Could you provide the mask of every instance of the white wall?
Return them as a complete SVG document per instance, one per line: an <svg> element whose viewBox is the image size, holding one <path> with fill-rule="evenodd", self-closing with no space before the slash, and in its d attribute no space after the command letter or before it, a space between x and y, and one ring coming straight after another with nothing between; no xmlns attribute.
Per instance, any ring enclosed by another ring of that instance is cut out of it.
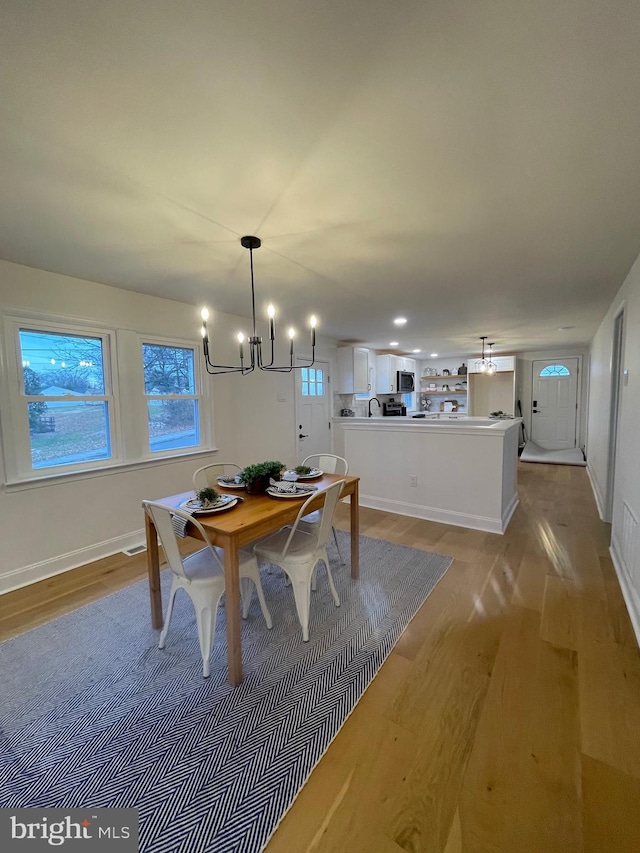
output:
<svg viewBox="0 0 640 853"><path fill-rule="evenodd" d="M601 514L605 513L606 501L610 436L609 418L612 384L611 370L613 347L614 321L620 310L624 309L624 331L622 367L628 370L628 384L621 389L612 517L612 542L611 551L639 641L640 637L640 443L638 439L640 420L640 257L635 263L622 287L610 307L592 342L590 357L590 394L587 444L588 470Z"/></svg>
<svg viewBox="0 0 640 853"><path fill-rule="evenodd" d="M7 590L90 561L142 541L143 518L140 501L189 490L194 469L217 458L244 464L274 458L290 464L296 459L294 374L260 374L246 377L232 376L209 377L213 391L215 453L149 463L144 465L18 489L6 487L4 462L0 448L0 542L0 593ZM58 317L84 319L154 335L198 340L200 321L197 307L0 261L0 306ZM235 360L236 346L229 331L238 326L238 318L218 314L215 325L223 330L215 344L215 356ZM335 343L318 337L317 357L333 360Z"/></svg>

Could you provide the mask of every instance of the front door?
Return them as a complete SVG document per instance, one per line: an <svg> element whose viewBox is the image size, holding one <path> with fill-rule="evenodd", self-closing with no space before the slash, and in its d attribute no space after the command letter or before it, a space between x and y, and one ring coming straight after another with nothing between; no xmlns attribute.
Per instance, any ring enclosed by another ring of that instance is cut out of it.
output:
<svg viewBox="0 0 640 853"><path fill-rule="evenodd" d="M569 449L576 447L578 374L579 359L575 357L562 359L533 360L531 435L532 441L544 449L550 450Z"/></svg>
<svg viewBox="0 0 640 853"><path fill-rule="evenodd" d="M316 360L313 367L304 367L296 370L296 431L298 464L311 454L331 451L330 420L330 397L328 385L328 362ZM298 363L305 363L300 358Z"/></svg>

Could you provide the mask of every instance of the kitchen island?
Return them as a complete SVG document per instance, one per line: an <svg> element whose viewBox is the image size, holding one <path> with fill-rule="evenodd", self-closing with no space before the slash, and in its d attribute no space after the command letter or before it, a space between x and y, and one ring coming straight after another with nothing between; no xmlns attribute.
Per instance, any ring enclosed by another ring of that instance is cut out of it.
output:
<svg viewBox="0 0 640 853"><path fill-rule="evenodd" d="M360 476L360 505L394 513L496 533L504 533L518 503L517 474L519 430L521 419L492 420L488 418L468 417L442 419L402 417L374 417L370 418L334 418L334 450L349 461L349 472Z"/></svg>

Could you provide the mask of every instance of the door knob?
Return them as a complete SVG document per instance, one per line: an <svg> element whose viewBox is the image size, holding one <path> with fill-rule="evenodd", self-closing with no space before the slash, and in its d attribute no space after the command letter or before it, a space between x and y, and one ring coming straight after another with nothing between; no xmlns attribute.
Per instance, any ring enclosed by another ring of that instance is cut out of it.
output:
<svg viewBox="0 0 640 853"><path fill-rule="evenodd" d="M539 410L535 409L533 409L533 413L538 413Z"/></svg>
<svg viewBox="0 0 640 853"><path fill-rule="evenodd" d="M304 434L300 433L299 436L299 438L304 438L308 437L308 434Z"/></svg>

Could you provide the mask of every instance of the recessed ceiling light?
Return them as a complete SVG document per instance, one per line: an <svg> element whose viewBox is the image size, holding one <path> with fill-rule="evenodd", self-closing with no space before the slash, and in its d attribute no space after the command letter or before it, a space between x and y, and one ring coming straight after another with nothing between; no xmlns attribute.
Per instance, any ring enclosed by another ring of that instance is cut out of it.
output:
<svg viewBox="0 0 640 853"><path fill-rule="evenodd" d="M399 345L399 342L395 341L393 341L389 343L389 346L393 346L394 347Z"/></svg>
<svg viewBox="0 0 640 853"><path fill-rule="evenodd" d="M434 358L438 357L438 353L432 353L431 352L430 357Z"/></svg>
<svg viewBox="0 0 640 853"><path fill-rule="evenodd" d="M404 317L397 317L393 321L395 325L404 325L407 323L407 319Z"/></svg>
<svg viewBox="0 0 640 853"><path fill-rule="evenodd" d="M419 349L413 349L412 352L415 353L419 353L422 351Z"/></svg>

